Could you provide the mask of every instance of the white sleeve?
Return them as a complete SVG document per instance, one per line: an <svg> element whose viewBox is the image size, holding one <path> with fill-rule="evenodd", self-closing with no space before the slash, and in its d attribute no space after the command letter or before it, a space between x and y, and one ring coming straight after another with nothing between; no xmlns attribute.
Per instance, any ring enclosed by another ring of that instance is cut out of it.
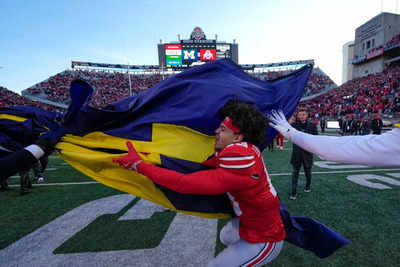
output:
<svg viewBox="0 0 400 267"><path fill-rule="evenodd" d="M44 154L44 151L37 145L31 144L33 145L30 145L24 148L26 150L30 152L36 159L40 159Z"/></svg>
<svg viewBox="0 0 400 267"><path fill-rule="evenodd" d="M400 128L396 128L381 135L349 136L338 137L326 136L317 136L304 133L299 131L295 131L292 136L291 139L294 143L304 149L320 156L327 160L331 161L347 163L352 163L371 166L400 166Z"/></svg>

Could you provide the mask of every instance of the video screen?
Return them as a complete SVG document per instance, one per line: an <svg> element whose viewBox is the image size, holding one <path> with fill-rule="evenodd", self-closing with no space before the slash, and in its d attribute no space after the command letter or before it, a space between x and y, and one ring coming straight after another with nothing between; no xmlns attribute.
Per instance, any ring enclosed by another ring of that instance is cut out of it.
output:
<svg viewBox="0 0 400 267"><path fill-rule="evenodd" d="M229 45L226 45L220 49L219 56L216 47L216 43L210 43L188 44L182 43L184 44L165 44L165 61L166 67L189 67L193 65L201 64L221 58L227 58L227 54L229 53Z"/></svg>

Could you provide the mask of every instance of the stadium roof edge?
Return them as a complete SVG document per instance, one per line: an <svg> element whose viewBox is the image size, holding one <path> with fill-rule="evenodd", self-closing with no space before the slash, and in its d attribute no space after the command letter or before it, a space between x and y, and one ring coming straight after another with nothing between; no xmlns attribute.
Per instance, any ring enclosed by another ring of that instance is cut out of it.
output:
<svg viewBox="0 0 400 267"><path fill-rule="evenodd" d="M158 65L135 65L117 64L99 63L89 62L75 61L71 61L71 68L74 69L75 67L90 68L105 68L112 69L135 70L163 70L163 68ZM261 64L239 64L243 69L248 70L259 68L283 67L288 66L293 66L309 64L314 64L313 58L308 60L304 60L290 61L273 63Z"/></svg>

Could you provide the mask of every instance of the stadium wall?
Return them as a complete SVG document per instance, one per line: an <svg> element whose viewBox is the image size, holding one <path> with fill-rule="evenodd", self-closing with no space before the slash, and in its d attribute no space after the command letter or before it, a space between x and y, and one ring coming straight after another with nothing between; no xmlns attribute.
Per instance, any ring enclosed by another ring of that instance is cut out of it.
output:
<svg viewBox="0 0 400 267"><path fill-rule="evenodd" d="M354 56L354 41L350 41L343 45L343 58L342 77L342 83L344 83L352 79L353 79L353 69L352 60Z"/></svg>
<svg viewBox="0 0 400 267"><path fill-rule="evenodd" d="M384 53L383 46L394 36L400 32L400 15L385 12L381 13L359 27L355 31L354 51L353 66L353 78L362 77L371 74L381 72L384 70L384 62L391 59L389 55Z"/></svg>

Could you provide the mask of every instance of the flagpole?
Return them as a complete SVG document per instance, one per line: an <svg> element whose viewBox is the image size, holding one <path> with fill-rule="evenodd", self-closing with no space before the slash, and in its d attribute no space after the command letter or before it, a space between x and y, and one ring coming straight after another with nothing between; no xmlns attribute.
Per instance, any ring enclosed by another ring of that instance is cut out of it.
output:
<svg viewBox="0 0 400 267"><path fill-rule="evenodd" d="M129 61L127 67L128 73L129 87L129 96L133 96L132 95L131 80L129 70Z"/></svg>

